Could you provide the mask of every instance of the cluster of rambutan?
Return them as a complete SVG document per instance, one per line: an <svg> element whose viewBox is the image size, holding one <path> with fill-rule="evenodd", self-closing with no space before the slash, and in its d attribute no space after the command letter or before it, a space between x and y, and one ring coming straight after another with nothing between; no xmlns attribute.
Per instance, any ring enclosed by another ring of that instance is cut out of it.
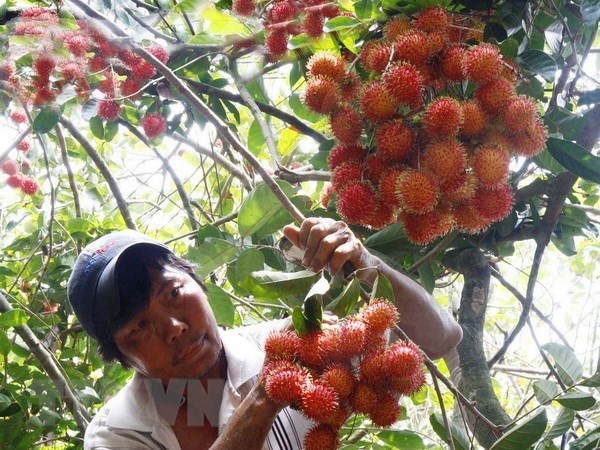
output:
<svg viewBox="0 0 600 450"><path fill-rule="evenodd" d="M400 413L399 398L403 395L411 395L419 391L426 381L421 351L413 344L400 341L388 346L386 334L395 324L398 319L398 314L393 304L385 299L374 299L355 316L344 319L339 326L311 332L301 336L291 330L272 333L265 342L266 359L261 380L269 397L280 405L292 405L316 423L308 432L304 441L304 450L324 450L337 448L339 444L339 430L353 413L367 414L376 427L389 427L397 421Z"/></svg>
<svg viewBox="0 0 600 450"><path fill-rule="evenodd" d="M40 189L36 179L21 172L19 163L13 159L5 158L0 164L0 171L8 176L5 181L5 184L14 189L18 189L28 195L33 195Z"/></svg>
<svg viewBox="0 0 600 450"><path fill-rule="evenodd" d="M287 52L287 47L290 37L303 33L312 38L319 38L323 33L324 20L341 15L342 13L336 4L327 0L277 0L273 2L265 2L260 8L255 0L233 0L233 10L237 15L246 17L259 15L263 26L268 31L265 45L267 53L276 59Z"/></svg>
<svg viewBox="0 0 600 450"><path fill-rule="evenodd" d="M50 9L38 7L24 9L13 23L12 34L34 38L37 50L33 56L32 71L21 71L22 78L16 75L14 63L3 63L0 72L20 97L34 106L44 105L53 102L64 89L70 85L82 100L87 100L94 88L104 95L97 105L98 116L106 120L115 120L120 114L123 100L135 100L141 96L144 81L154 76L157 72L152 65L129 49L114 43L100 30L88 22L79 21L76 28L67 30L60 26L58 13ZM162 62L166 63L170 56L167 50L156 44L145 49ZM154 130L161 129L155 125Z"/></svg>
<svg viewBox="0 0 600 450"><path fill-rule="evenodd" d="M478 27L463 36L464 24L454 25L458 19L441 7L426 8L412 18L395 18L386 25L383 39L366 42L358 59L366 75L364 80L337 55L319 52L309 59L307 85L303 95L304 104L313 111L327 115L336 144L329 156L333 190L326 194L324 203L328 202L332 191L338 193L337 210L348 222L378 229L400 219L411 242L425 244L455 229L472 234L479 233L509 214L513 205L513 194L508 182L510 160L515 156L532 157L543 150L547 134L533 99L516 94L517 73L511 62L504 59L497 47L486 43L474 45L461 40L481 37Z"/></svg>

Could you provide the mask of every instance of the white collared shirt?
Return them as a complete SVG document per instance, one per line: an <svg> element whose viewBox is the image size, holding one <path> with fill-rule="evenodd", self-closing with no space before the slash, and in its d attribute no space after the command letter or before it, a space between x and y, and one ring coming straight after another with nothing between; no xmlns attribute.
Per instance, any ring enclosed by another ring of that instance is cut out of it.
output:
<svg viewBox="0 0 600 450"><path fill-rule="evenodd" d="M86 430L84 445L85 450L121 449L142 450L180 450L179 443L170 425L159 415L153 399L149 396L144 383L145 378L136 373L131 381L100 409ZM233 413L255 384L264 360L263 342L271 331L280 329L289 323L285 320L268 322L220 332L227 360L227 380L223 390L223 394L219 416L219 433L220 435ZM286 407L277 416L265 443L263 450L301 450L304 436L313 423L298 412Z"/></svg>

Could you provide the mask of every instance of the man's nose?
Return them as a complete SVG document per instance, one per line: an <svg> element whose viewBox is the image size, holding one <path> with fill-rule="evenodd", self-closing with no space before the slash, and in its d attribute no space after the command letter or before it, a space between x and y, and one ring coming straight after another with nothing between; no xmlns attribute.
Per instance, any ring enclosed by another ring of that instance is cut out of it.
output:
<svg viewBox="0 0 600 450"><path fill-rule="evenodd" d="M187 324L183 321L173 316L168 316L170 317L166 317L165 330L165 336L166 340L170 343L186 332L188 328Z"/></svg>

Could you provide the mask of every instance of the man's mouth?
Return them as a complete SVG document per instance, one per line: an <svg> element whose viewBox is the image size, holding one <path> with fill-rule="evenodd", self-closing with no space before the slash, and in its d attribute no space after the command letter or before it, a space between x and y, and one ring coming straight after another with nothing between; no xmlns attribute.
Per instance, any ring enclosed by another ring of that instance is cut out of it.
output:
<svg viewBox="0 0 600 450"><path fill-rule="evenodd" d="M194 359L198 356L202 349L205 341L204 336L202 336L187 346L182 349L178 356L176 360L176 364L182 363L189 359Z"/></svg>

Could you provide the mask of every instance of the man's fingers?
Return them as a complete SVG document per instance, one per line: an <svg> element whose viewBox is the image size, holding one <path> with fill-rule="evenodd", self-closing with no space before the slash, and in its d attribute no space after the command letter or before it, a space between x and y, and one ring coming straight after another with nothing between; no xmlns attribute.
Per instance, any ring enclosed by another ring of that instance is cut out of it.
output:
<svg viewBox="0 0 600 450"><path fill-rule="evenodd" d="M341 270L345 263L351 259L355 254L358 249L358 244L356 240L351 240L337 247L331 256L329 263L329 270L332 275L336 274Z"/></svg>
<svg viewBox="0 0 600 450"><path fill-rule="evenodd" d="M300 229L294 225L287 225L282 229L283 233L292 243L294 245L297 247L302 248L300 245L299 241L300 237Z"/></svg>

